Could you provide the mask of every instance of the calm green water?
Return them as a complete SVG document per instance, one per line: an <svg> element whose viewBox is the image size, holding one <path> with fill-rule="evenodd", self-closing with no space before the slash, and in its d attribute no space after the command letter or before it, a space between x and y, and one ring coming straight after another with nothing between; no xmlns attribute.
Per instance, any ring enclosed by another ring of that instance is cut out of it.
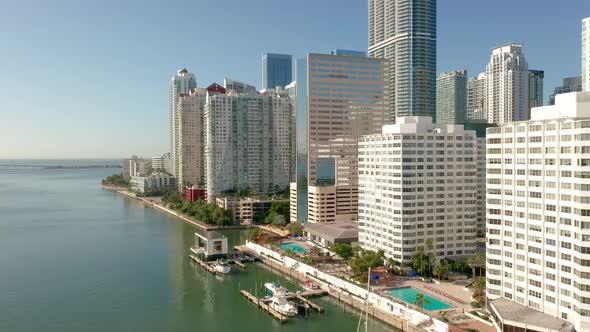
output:
<svg viewBox="0 0 590 332"><path fill-rule="evenodd" d="M238 294L241 288L262 292L261 285L265 282L277 280L292 288L293 284L263 267L252 266L248 271L221 277L211 275L189 261L187 254L193 239L193 227L137 202L101 189L98 185L100 179L114 171L110 169L42 169L13 167L0 170L0 331L41 331L45 332L90 331L304 331L356 331L358 312L326 298L319 301L327 307L327 314L313 314L309 319L299 318L282 325L250 304ZM242 231L232 231L227 234L233 244L245 240ZM368 331L392 331L389 327L371 320Z"/></svg>

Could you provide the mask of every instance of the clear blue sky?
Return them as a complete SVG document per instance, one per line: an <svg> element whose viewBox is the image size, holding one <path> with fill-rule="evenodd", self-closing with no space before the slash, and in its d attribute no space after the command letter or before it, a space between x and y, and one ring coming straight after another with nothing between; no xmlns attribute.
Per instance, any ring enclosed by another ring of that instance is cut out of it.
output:
<svg viewBox="0 0 590 332"><path fill-rule="evenodd" d="M236 0L214 1L120 1L3 0L0 6L0 158L99 158L122 157L134 154L149 156L162 154L168 150L168 80L178 68L185 67L196 74L199 86L222 81L225 75L261 86L260 64L262 51L290 53L300 57L309 52L323 52L336 48L367 50L367 1L315 0L280 1ZM590 1L506 0L483 1L465 0L438 0L438 71L466 68L472 77L483 70L492 47L507 42L522 42L530 68L545 70L545 100L562 77L580 75L580 37L581 19L590 15Z"/></svg>

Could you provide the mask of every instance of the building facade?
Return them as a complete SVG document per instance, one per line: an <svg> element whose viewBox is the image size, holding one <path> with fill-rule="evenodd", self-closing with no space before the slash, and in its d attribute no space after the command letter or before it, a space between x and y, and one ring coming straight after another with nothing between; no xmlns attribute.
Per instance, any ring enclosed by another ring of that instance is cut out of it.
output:
<svg viewBox="0 0 590 332"><path fill-rule="evenodd" d="M195 75L191 73L190 74L186 68L183 68L176 73L172 78L169 85L170 89L169 102L169 142L171 167L175 176L176 176L177 164L176 157L178 154L175 149L178 146L177 117L176 117L179 95L184 94L197 87L197 83Z"/></svg>
<svg viewBox="0 0 590 332"><path fill-rule="evenodd" d="M528 88L529 86L529 73L528 66L522 48L522 44L513 43L497 47L493 49L490 61L486 68L485 83L485 118L491 123L501 123L526 120L530 119L529 96Z"/></svg>
<svg viewBox="0 0 590 332"><path fill-rule="evenodd" d="M236 198L238 197L219 197L215 200L217 205L227 211L231 211L234 224L246 224L263 223L263 220L255 220L263 218L268 212L274 203L289 202L289 199L276 199L256 197Z"/></svg>
<svg viewBox="0 0 590 332"><path fill-rule="evenodd" d="M443 124L453 124L464 123L467 118L467 70L459 70L442 73L438 76L436 83L436 93L437 97L436 102L436 122Z"/></svg>
<svg viewBox="0 0 590 332"><path fill-rule="evenodd" d="M486 99L485 88L485 73L481 73L476 77L472 78L467 81L467 113L466 115L467 119L474 119L476 120L485 119L485 103Z"/></svg>
<svg viewBox="0 0 590 332"><path fill-rule="evenodd" d="M590 17L582 19L581 40L581 46L582 52L581 61L582 59L581 69L582 77L581 75L582 85L582 91L590 91Z"/></svg>
<svg viewBox="0 0 590 332"><path fill-rule="evenodd" d="M559 94L573 92L581 92L582 90L581 76L576 77L570 77L562 79L562 85L555 88L553 93L549 99L549 105L555 105L555 96Z"/></svg>
<svg viewBox="0 0 590 332"><path fill-rule="evenodd" d="M590 99L590 93L570 93L557 95L555 106L546 106L533 109L531 121L508 123L487 130L487 226L486 283L488 299L504 298L518 304L573 323L577 331L590 331L590 201L588 193L590 189Z"/></svg>
<svg viewBox="0 0 590 332"><path fill-rule="evenodd" d="M410 262L420 246L425 247L427 242L431 240L436 259L473 255L476 249L477 143L475 131L465 130L463 125L434 125L431 117L402 117L393 125L384 126L381 134L363 136L359 143L359 243L365 250L384 250L386 256L401 262Z"/></svg>
<svg viewBox="0 0 590 332"><path fill-rule="evenodd" d="M132 176L130 180L130 186L131 190L144 195L159 195L169 190L176 189L176 185L177 185L175 177L166 173L152 173L151 175L143 176Z"/></svg>
<svg viewBox="0 0 590 332"><path fill-rule="evenodd" d="M390 123L389 67L388 60L375 58L321 54L307 54L307 121L305 125L307 138L307 167L306 176L308 187L308 213L309 221L347 221L356 220L358 207L358 138L364 135L380 132L382 125ZM318 217L324 215L322 209L327 203L316 201L328 196L318 196L314 193L329 191L335 192L335 209L330 217ZM317 208L321 210L311 210Z"/></svg>
<svg viewBox="0 0 590 332"><path fill-rule="evenodd" d="M428 116L435 117L436 109L436 36L437 32L436 15L436 0L368 0L368 52L370 57L390 59L390 88L392 92L390 98L392 117L413 116Z"/></svg>
<svg viewBox="0 0 590 332"><path fill-rule="evenodd" d="M175 116L177 129L177 134L175 146L175 154L176 166L175 173L177 177L179 188L196 185L200 187L204 186L206 182L205 173L204 134L204 112L206 100L207 89L195 88L184 94L179 94L178 104L176 110Z"/></svg>
<svg viewBox="0 0 590 332"><path fill-rule="evenodd" d="M255 86L233 79L229 78L224 78L224 88L227 90L234 90L240 93L248 93L255 92L257 91Z"/></svg>
<svg viewBox="0 0 590 332"><path fill-rule="evenodd" d="M543 89L544 71L538 70L529 70L529 86L528 90L529 94L529 108L531 109L535 107L539 107L544 105L543 96Z"/></svg>
<svg viewBox="0 0 590 332"><path fill-rule="evenodd" d="M291 154L290 150L289 131L292 111L290 99L284 91L259 93L239 93L228 91L215 84L208 88L204 114L206 181L208 198L211 202L224 191L251 188L258 193L268 193L286 189L289 184Z"/></svg>
<svg viewBox="0 0 590 332"><path fill-rule="evenodd" d="M262 89L274 89L278 86L283 88L292 82L292 56L285 54L263 53L262 58Z"/></svg>

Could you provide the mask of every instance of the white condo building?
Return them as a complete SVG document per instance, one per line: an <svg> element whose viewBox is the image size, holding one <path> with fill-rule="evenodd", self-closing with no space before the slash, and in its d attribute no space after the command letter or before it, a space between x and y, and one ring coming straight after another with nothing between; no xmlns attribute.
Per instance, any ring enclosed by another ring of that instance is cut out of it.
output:
<svg viewBox="0 0 590 332"><path fill-rule="evenodd" d="M526 120L530 119L529 98L528 90L529 86L529 74L528 65L525 59L521 44L512 43L498 47L492 50L490 61L486 68L485 77L485 118L491 123L501 123Z"/></svg>
<svg viewBox="0 0 590 332"><path fill-rule="evenodd" d="M588 17L582 20L581 42L582 54L581 58L582 62L581 68L582 76L582 91L590 91L590 17Z"/></svg>
<svg viewBox="0 0 590 332"><path fill-rule="evenodd" d="M262 194L285 189L289 186L291 162L290 128L292 107L290 98L285 91L276 91L241 93L226 90L222 87L215 84L208 88L204 113L206 186L207 185L208 200L213 201L223 191L245 188L249 187Z"/></svg>
<svg viewBox="0 0 590 332"><path fill-rule="evenodd" d="M476 244L477 147L475 130L464 130L463 125L450 125L433 124L431 117L400 117L395 125L385 125L381 134L368 135L360 138L359 145L359 242L363 248L371 250L384 250L386 256L399 261L410 262L418 247L425 245L431 239L437 259L475 254Z"/></svg>
<svg viewBox="0 0 590 332"><path fill-rule="evenodd" d="M176 73L172 78L170 82L169 115L169 143L171 163L174 177L178 175L178 167L176 159L178 155L176 148L179 144L178 139L178 117L176 117L179 95L189 93L190 90L197 87L196 78L194 74L188 72L187 68L183 68Z"/></svg>
<svg viewBox="0 0 590 332"><path fill-rule="evenodd" d="M557 319L571 322L577 331L590 331L590 92L557 94L555 105L533 108L531 120L504 124L487 130L487 293L490 309L498 325L522 327L542 331L568 331L568 324L559 327ZM540 311L550 318L531 320L524 314L519 317L510 317L512 312L524 307L538 317Z"/></svg>
<svg viewBox="0 0 590 332"><path fill-rule="evenodd" d="M485 119L485 73L481 73L476 77L472 78L467 81L467 119Z"/></svg>

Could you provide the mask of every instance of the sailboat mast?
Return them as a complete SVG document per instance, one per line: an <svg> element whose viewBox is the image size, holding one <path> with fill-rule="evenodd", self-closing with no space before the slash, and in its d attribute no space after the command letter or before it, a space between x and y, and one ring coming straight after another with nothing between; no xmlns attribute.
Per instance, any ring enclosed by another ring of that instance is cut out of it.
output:
<svg viewBox="0 0 590 332"><path fill-rule="evenodd" d="M365 332L369 331L368 330L368 309L370 293L370 289L371 271L371 267L368 268L367 293L365 307Z"/></svg>

